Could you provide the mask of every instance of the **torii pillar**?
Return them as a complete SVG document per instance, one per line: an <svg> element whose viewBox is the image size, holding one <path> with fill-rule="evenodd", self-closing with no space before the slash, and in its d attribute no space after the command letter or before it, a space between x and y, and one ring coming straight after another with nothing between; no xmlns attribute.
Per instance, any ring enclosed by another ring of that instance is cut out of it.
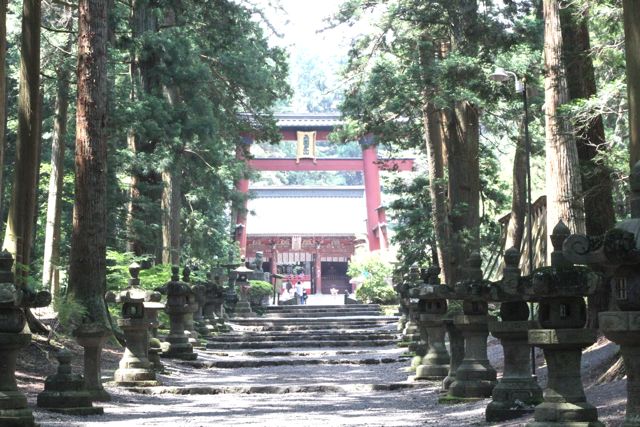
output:
<svg viewBox="0 0 640 427"><path fill-rule="evenodd" d="M386 216L384 208L381 203L380 178L377 151L373 135L367 135L361 140L365 194L367 215L367 234L370 252L388 247L386 227Z"/></svg>
<svg viewBox="0 0 640 427"><path fill-rule="evenodd" d="M243 195L244 199L240 205L236 207L235 218L235 239L238 243L240 248L240 256L244 258L246 256L247 238L247 231L246 227L247 221L247 209L249 186L249 180L244 176L236 182L236 190ZM236 157L237 159L246 163L245 151L252 144L252 137L244 135L242 137L242 143L236 146Z"/></svg>

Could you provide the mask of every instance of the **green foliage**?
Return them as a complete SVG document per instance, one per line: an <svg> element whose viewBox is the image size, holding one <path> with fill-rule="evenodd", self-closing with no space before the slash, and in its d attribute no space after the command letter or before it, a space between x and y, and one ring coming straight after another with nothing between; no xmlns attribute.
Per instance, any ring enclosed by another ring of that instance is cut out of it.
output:
<svg viewBox="0 0 640 427"><path fill-rule="evenodd" d="M57 318L59 323L65 332L69 333L81 324L87 313L87 309L83 304L76 300L72 294L67 294L65 295L56 295L53 301L53 309L57 314Z"/></svg>
<svg viewBox="0 0 640 427"><path fill-rule="evenodd" d="M255 280L250 280L250 287L248 293L251 303L254 304L259 305L264 298L273 295L273 286L269 283L265 281Z"/></svg>
<svg viewBox="0 0 640 427"><path fill-rule="evenodd" d="M130 253L126 252L119 252L111 249L107 251L108 266L107 271L107 289L113 291L128 287L128 281L130 277L129 270L129 266L134 262L146 261L148 257L137 257ZM157 264L148 269L142 269L139 274L140 282L140 287L147 290L152 290L162 286L170 280L171 276L171 265Z"/></svg>
<svg viewBox="0 0 640 427"><path fill-rule="evenodd" d="M391 274L392 270L391 265L381 259L378 254L365 254L367 255L352 258L349 264L347 273L350 277L363 279L362 283L356 291L356 298L367 303L394 304L397 300L397 295L391 284Z"/></svg>

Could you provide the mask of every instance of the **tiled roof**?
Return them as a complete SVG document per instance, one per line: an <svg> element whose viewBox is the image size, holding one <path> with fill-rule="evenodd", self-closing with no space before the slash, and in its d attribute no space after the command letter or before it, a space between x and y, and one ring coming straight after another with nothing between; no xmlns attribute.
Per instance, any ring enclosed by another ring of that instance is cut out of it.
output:
<svg viewBox="0 0 640 427"><path fill-rule="evenodd" d="M287 187L252 188L251 192L255 197L249 200L247 209L255 215L249 214L247 220L247 235L353 235L366 233L366 212L363 186L327 187Z"/></svg>
<svg viewBox="0 0 640 427"><path fill-rule="evenodd" d="M332 128L343 124L343 120L339 114L331 113L298 113L296 114L279 114L275 115L277 122L278 128L298 128L302 127L309 128Z"/></svg>

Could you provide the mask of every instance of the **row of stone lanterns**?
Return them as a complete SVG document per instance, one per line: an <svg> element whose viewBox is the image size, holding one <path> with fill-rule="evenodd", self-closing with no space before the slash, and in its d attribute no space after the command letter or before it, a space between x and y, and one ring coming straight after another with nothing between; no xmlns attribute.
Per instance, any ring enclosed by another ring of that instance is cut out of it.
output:
<svg viewBox="0 0 640 427"><path fill-rule="evenodd" d="M562 245L569 235L569 229L561 223L554 228L552 235L553 252L551 266L535 270L533 276L521 276L518 268L519 252L514 249L506 250L503 277L499 282L483 281L479 254L472 254L464 273L466 279L453 286L438 283L438 268L432 268L421 275L417 267L413 267L400 288L407 289L416 309L415 318L429 349L416 370L415 379L443 380L443 396L441 402L453 402L492 397L486 412L487 421L500 421L520 416L535 409L535 421L529 427L562 426L575 421L589 427L601 426L595 408L586 401L580 374L581 351L596 341L596 330L586 328L586 306L583 298L596 292L602 284L602 276L585 267L574 266L563 254ZM548 384L543 395L531 370L530 345L542 348L548 367ZM487 338L489 332L501 341L504 351L504 372L500 381L496 381L496 374L487 357ZM629 327L631 315L605 311L600 316L605 334L609 324L621 331ZM447 300L462 301L463 314L447 316ZM488 302L500 302L500 320L488 314ZM529 321L529 302L539 303L538 321ZM444 330L449 333L451 354L447 354L444 339ZM628 409L638 404L630 392ZM632 339L610 334L621 342Z"/></svg>

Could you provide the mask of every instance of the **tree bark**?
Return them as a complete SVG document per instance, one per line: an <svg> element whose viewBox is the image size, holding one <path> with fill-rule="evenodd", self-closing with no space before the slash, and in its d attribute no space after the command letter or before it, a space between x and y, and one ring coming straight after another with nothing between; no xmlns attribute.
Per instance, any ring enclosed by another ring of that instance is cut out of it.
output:
<svg viewBox="0 0 640 427"><path fill-rule="evenodd" d="M43 263L43 274L42 278L43 288L48 288L55 299L59 293L59 278L60 234L61 199L63 186L64 170L65 138L66 140L69 97L69 88L70 72L61 59L56 71L57 90L56 92L51 161L51 171L49 185ZM65 50L70 52L73 42L73 37L69 35ZM70 16L65 29L71 31L73 20Z"/></svg>
<svg viewBox="0 0 640 427"><path fill-rule="evenodd" d="M3 204L4 184L4 167L5 159L6 137L6 123L7 109L6 82L7 78L6 65L6 49L7 51L6 22L7 8L8 0L0 0L0 215L2 215L4 208Z"/></svg>
<svg viewBox="0 0 640 427"><path fill-rule="evenodd" d="M148 222L151 213L143 207L143 198L155 199L153 194L143 191L144 184L155 184L160 179L153 173L144 173L134 166L130 178L129 201L127 209L127 227L128 233L127 250L139 256L146 253L153 252L153 246L144 241L140 235L140 227ZM135 48L131 52L130 70L131 88L130 96L133 101L140 98L139 94L144 93L148 94L160 88L158 77L151 77L150 71L156 64L156 58L149 52L145 52L144 59ZM149 0L133 0L130 21L132 37L135 41L147 32L156 32L158 28L157 18ZM135 154L142 152L151 153L155 148L155 141L143 141L132 128L128 133L128 147Z"/></svg>
<svg viewBox="0 0 640 427"><path fill-rule="evenodd" d="M442 151L442 144L440 130L440 114L431 102L427 102L423 110L423 118L425 139L428 162L429 184L430 195L432 207L432 214L434 225L437 254L437 259L441 270L444 283L451 283L451 274L450 234L446 201L446 186L444 178L444 171Z"/></svg>
<svg viewBox="0 0 640 427"><path fill-rule="evenodd" d="M600 151L607 151L603 121L601 115L597 114L587 122L576 122L576 142L581 171L582 186L584 190L585 225L587 234L592 235L602 235L615 225L615 214L613 205L611 171L595 158ZM564 7L561 14L563 45L563 52L567 67L567 76L569 100L588 99L592 96L597 94L597 90L593 62L589 55L590 51L588 16L586 9L580 17L576 16L575 6Z"/></svg>
<svg viewBox="0 0 640 427"><path fill-rule="evenodd" d="M101 0L79 0L78 72L78 86L76 122L75 183L75 196L71 242L69 281L69 292L88 309L87 320L111 327L104 301L104 294L106 290L106 190L107 147L106 134L107 112L107 67L106 58L108 2Z"/></svg>
<svg viewBox="0 0 640 427"><path fill-rule="evenodd" d="M640 159L640 9L637 0L623 0L624 27L625 37L626 66L629 112L629 124L630 140L629 144L630 160L630 170Z"/></svg>
<svg viewBox="0 0 640 427"><path fill-rule="evenodd" d="M602 236L615 225L615 217L611 173L609 168L596 158L600 151L609 151L605 138L604 124L600 114L596 114L587 122L576 122L576 142L581 174L582 185L584 190L585 226L587 235ZM596 82L593 62L590 56L588 9L584 9L580 16L576 16L576 6L568 6L562 9L561 18L564 56L567 64L567 75L569 100L586 99L597 94ZM598 328L598 312L607 310L609 306L609 292L604 290L588 297L588 328Z"/></svg>
<svg viewBox="0 0 640 427"><path fill-rule="evenodd" d="M163 264L179 265L181 252L180 239L180 233L181 227L180 220L181 198L181 171L178 165L174 165L174 169L165 171L162 175L164 184L164 189L162 199L162 224L163 246L162 260Z"/></svg>
<svg viewBox="0 0 640 427"><path fill-rule="evenodd" d="M41 5L39 0L24 0L23 4L20 82L18 105L18 133L13 190L4 242L4 247L14 256L16 263L16 282L22 285L26 283L30 258L31 244L33 237L33 229L36 198L39 150L40 151L39 101L40 89L40 37Z"/></svg>
<svg viewBox="0 0 640 427"><path fill-rule="evenodd" d="M563 41L561 31L558 0L543 0L545 29L544 38L545 82L545 100L546 180L547 206L547 224L548 236L558 222L562 220L573 233L585 233L584 208L577 150L572 125L569 118L560 112L560 108L569 101L565 68L562 58ZM549 257L554 245L548 239L547 246L547 257Z"/></svg>
<svg viewBox="0 0 640 427"><path fill-rule="evenodd" d="M442 110L441 118L444 137L443 139L448 159L448 179L449 212L451 227L451 284L463 278L459 274L471 252L479 249L479 193L480 189L479 170L479 128L478 115L474 106L465 101L457 101L452 109Z"/></svg>
<svg viewBox="0 0 640 427"><path fill-rule="evenodd" d="M505 244L505 250L514 247L519 250L522 255L525 255L522 244L525 233L525 222L527 198L526 195L526 170L527 166L526 162L524 132L524 118L520 127L521 131L517 141L513 164L512 197L510 218L507 227L507 232ZM527 249L532 251L532 248Z"/></svg>

